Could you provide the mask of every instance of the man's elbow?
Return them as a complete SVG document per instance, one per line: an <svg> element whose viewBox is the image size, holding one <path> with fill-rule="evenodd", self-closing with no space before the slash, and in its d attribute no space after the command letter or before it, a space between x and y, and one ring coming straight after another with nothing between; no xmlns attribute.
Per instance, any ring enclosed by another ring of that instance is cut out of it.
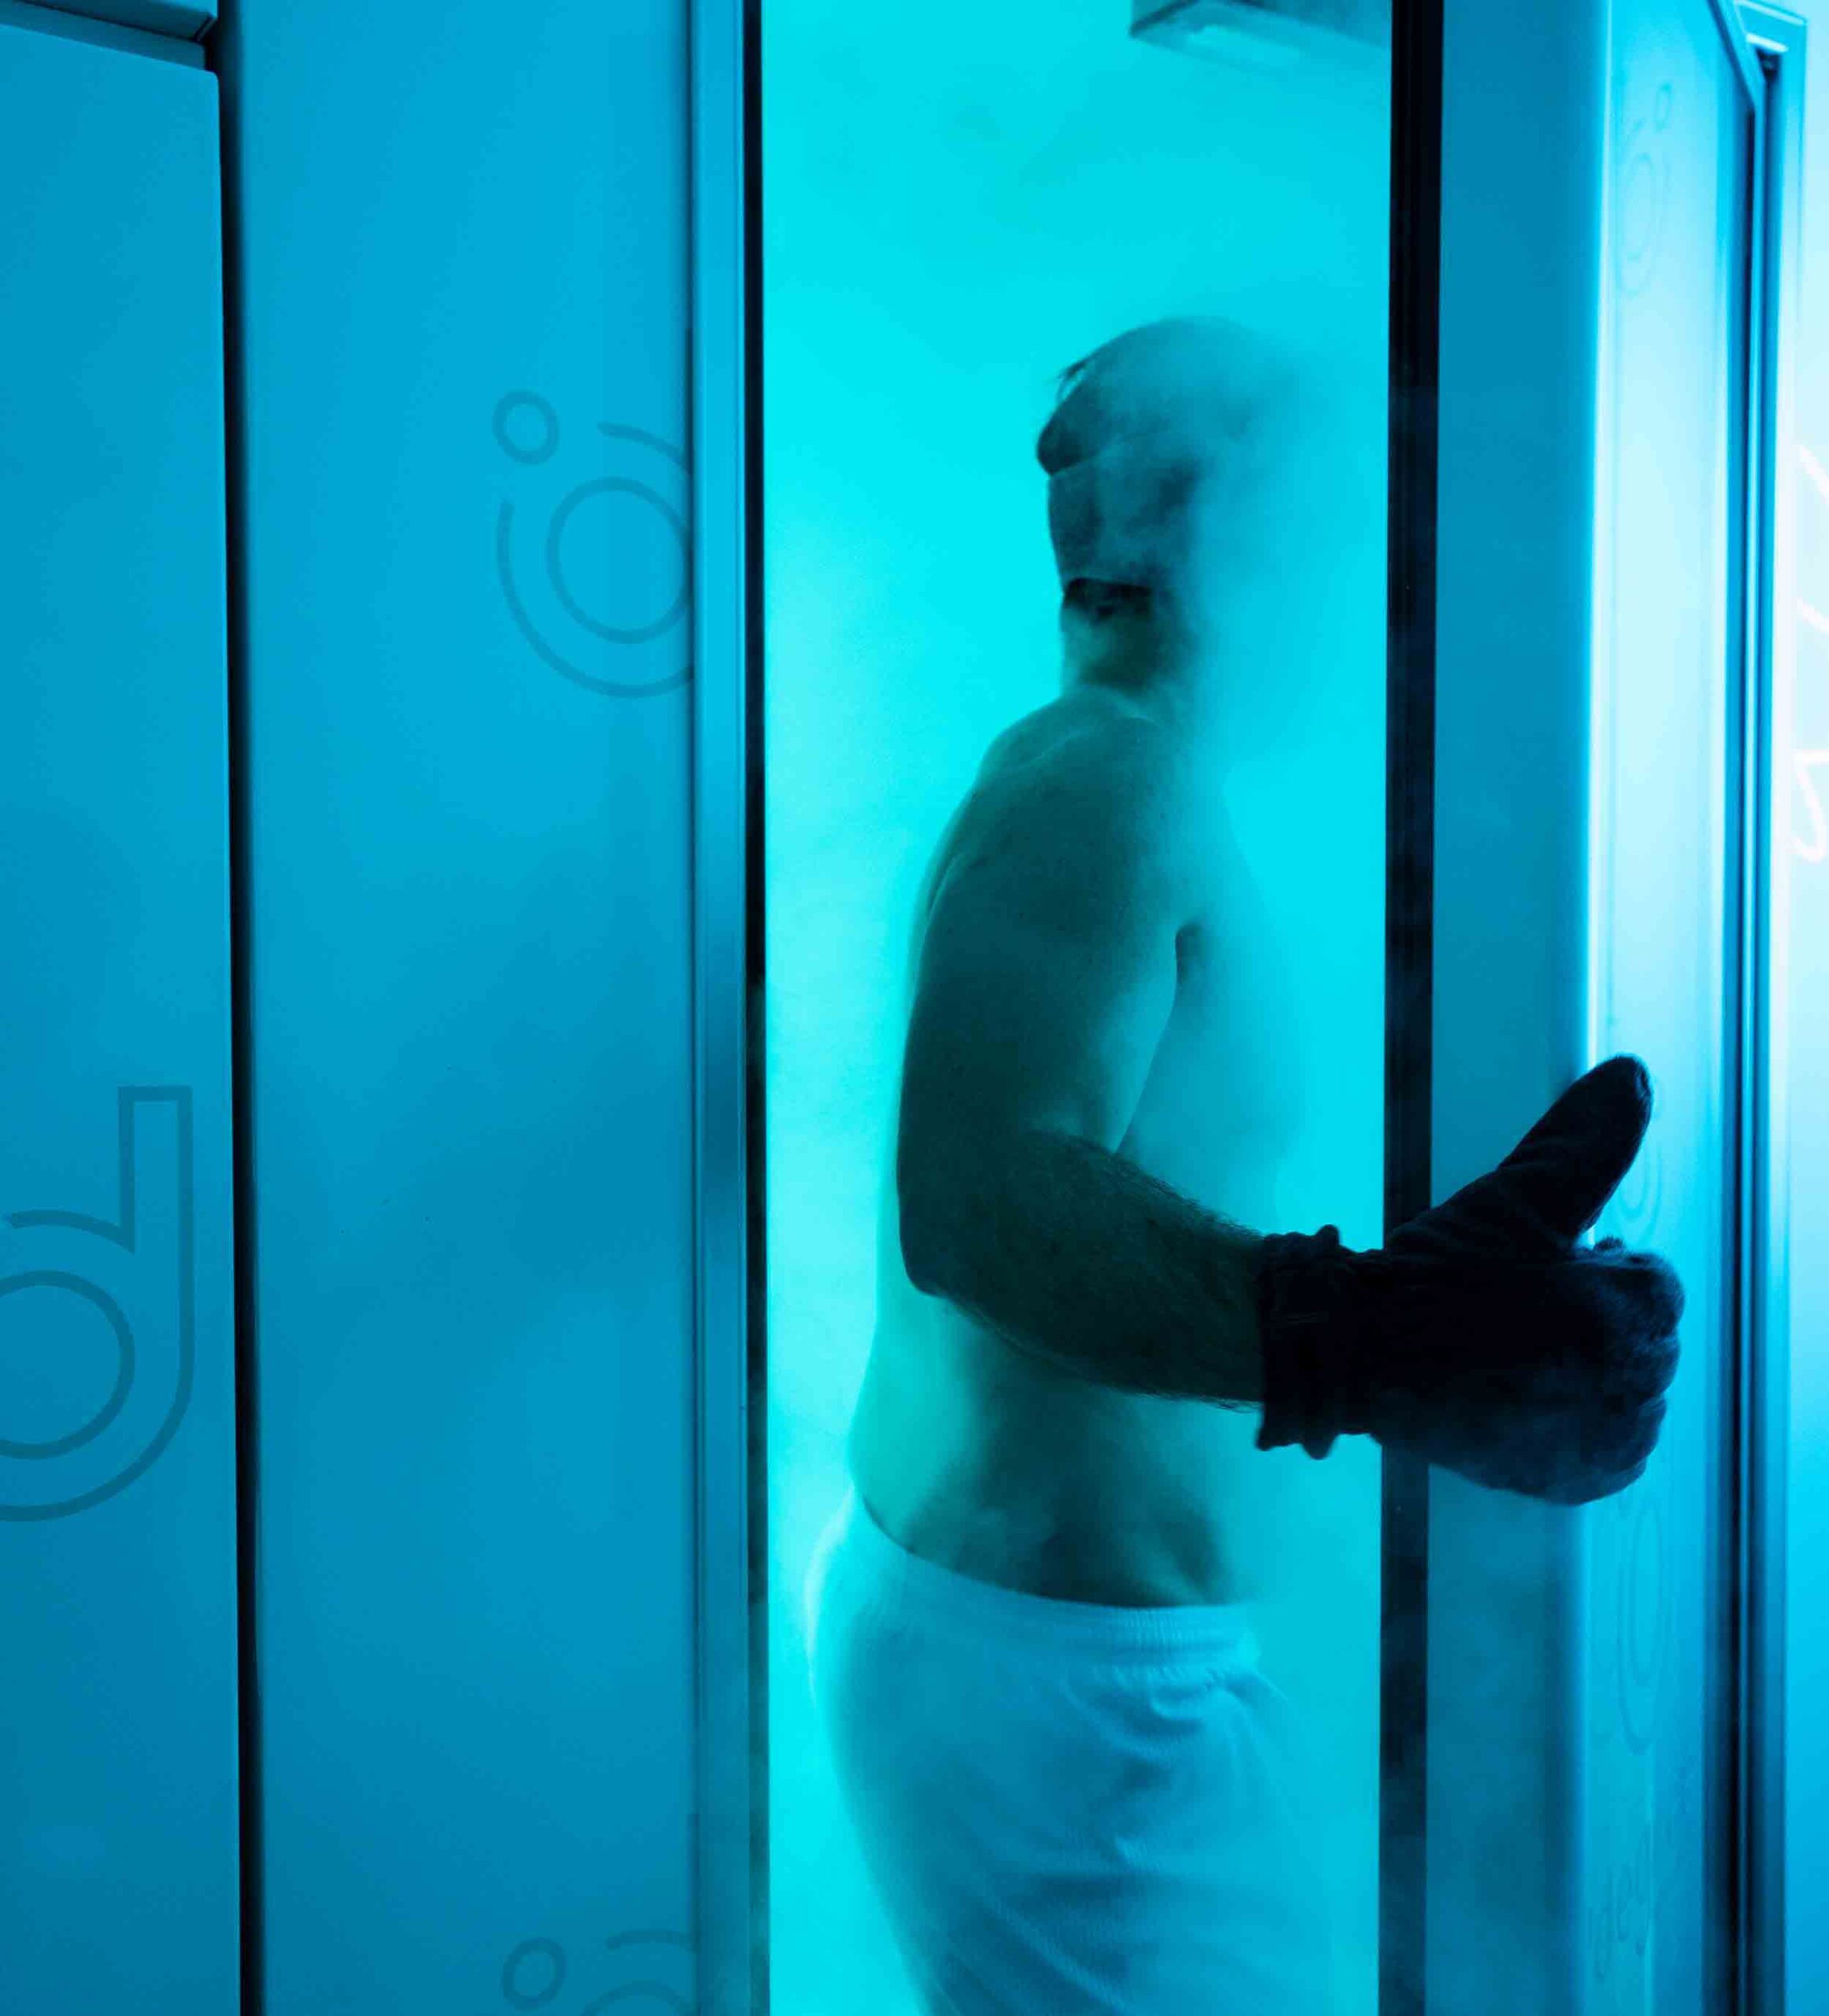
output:
<svg viewBox="0 0 1829 2016"><path fill-rule="evenodd" d="M1009 1198L1021 1183L1017 1144L987 1130L962 1140L949 1132L943 1150L918 1136L913 1148L905 1138L898 1156L896 1180L899 1239L903 1267L909 1281L919 1292L972 1309L996 1285L993 1278L1004 1263L994 1231L1004 1217Z"/></svg>
<svg viewBox="0 0 1829 2016"><path fill-rule="evenodd" d="M899 1237L903 1268L911 1284L922 1294L959 1301L967 1292L970 1260L969 1232L973 1211L983 1209L983 1198L966 1194L973 1188L956 1155L937 1154L933 1140L910 1141L905 1135L897 1157L896 1180Z"/></svg>
<svg viewBox="0 0 1829 2016"><path fill-rule="evenodd" d="M956 1268L948 1262L957 1258L957 1233L947 1222L948 1216L935 1201L904 1182L899 1185L898 1208L900 1245L903 1268L910 1283L922 1295L946 1297L953 1293Z"/></svg>

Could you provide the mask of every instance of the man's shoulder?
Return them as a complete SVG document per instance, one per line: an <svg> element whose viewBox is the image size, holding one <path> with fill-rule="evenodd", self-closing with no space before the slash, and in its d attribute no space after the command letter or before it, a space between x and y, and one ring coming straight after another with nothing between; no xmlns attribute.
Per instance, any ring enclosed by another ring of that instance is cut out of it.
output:
<svg viewBox="0 0 1829 2016"><path fill-rule="evenodd" d="M1176 737L1157 720L1134 710L1076 708L1040 711L1005 732L1001 750L987 758L963 825L964 851L980 861L991 856L1092 873L1102 881L1115 870L1127 880L1139 873L1169 891L1192 886L1202 871L1203 828L1211 816Z"/></svg>
<svg viewBox="0 0 1829 2016"><path fill-rule="evenodd" d="M1026 817L1039 807L1074 810L1091 821L1164 840L1195 829L1212 811L1215 796L1174 728L1141 710L1109 702L1041 710L1006 732L993 761L989 756L981 781L992 787L1011 817Z"/></svg>
<svg viewBox="0 0 1829 2016"><path fill-rule="evenodd" d="M1111 802L1164 799L1181 788L1188 769L1174 733L1154 717L1115 699L1085 698L1076 693L1067 695L1023 717L1000 734L988 750L980 774L981 784L1006 786L1012 802L1068 791Z"/></svg>

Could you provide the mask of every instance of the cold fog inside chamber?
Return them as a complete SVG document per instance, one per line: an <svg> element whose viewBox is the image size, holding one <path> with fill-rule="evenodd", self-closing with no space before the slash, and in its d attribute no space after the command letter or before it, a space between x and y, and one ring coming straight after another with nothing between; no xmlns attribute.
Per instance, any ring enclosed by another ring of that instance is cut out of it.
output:
<svg viewBox="0 0 1829 2016"><path fill-rule="evenodd" d="M1254 922L1251 976L1283 1138L1276 1157L1208 1202L1263 1231L1337 1223L1351 1245L1381 1236L1388 61L1380 23L1292 9L1292 35L1248 34L1249 9L1203 5L1130 9L939 0L912 29L830 0L771 0L760 10L763 669L769 1816L766 1951L773 2007L795 2016L917 2009L877 1878L866 1865L809 1679L808 1571L848 1487L846 1440L879 1312L879 1235L906 1018L910 935L928 862L994 739L1061 691L1060 598L1035 446L1064 369L1119 333L1167 317L1222 316L1303 362L1301 510L1278 521L1269 574L1278 613L1226 676L1237 741L1211 780ZM1230 1414L1224 1529L1251 1597L1263 1668L1300 1718L1326 1792L1319 1855L1334 1942L1332 2008L1367 2012L1376 2005L1379 1484L1376 1451L1355 1440L1319 1464L1293 1450L1252 1453L1254 1415Z"/></svg>

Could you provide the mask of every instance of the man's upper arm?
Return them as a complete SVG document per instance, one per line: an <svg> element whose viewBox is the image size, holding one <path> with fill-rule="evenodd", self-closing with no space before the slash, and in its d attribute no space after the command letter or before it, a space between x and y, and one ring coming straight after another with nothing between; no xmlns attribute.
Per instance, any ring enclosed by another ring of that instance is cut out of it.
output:
<svg viewBox="0 0 1829 2016"><path fill-rule="evenodd" d="M1132 722L1074 739L1028 766L978 842L952 865L940 886L922 940L904 1060L897 1167L904 1217L929 1198L944 1207L1012 1135L1035 1128L1059 1131L1115 1150L1127 1130L1174 1000L1176 938L1184 912L1180 839L1160 730Z"/></svg>

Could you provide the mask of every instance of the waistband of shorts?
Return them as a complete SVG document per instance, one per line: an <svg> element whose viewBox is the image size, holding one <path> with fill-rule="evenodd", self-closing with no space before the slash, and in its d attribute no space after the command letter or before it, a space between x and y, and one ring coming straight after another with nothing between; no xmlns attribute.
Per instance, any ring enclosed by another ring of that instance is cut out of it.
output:
<svg viewBox="0 0 1829 2016"><path fill-rule="evenodd" d="M1248 1604L1114 1606L1052 1598L989 1583L915 1555L886 1534L854 1488L834 1520L833 1548L862 1573L872 1596L918 1612L925 1621L991 1632L1006 1642L1013 1636L1042 1647L1147 1657L1152 1662L1214 1660L1242 1668L1256 1666L1259 1648Z"/></svg>

